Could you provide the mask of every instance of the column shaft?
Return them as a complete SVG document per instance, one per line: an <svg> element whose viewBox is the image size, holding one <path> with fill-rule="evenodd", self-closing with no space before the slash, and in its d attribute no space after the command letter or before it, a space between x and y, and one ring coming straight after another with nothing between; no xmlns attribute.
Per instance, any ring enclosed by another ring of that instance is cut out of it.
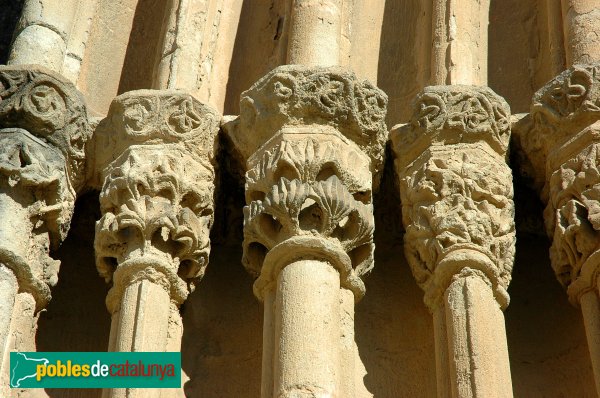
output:
<svg viewBox="0 0 600 398"><path fill-rule="evenodd" d="M125 93L114 100L111 106L107 124L97 130L98 147L103 149L96 154L99 181L104 180L100 197L102 218L97 222L95 240L96 264L100 274L114 283L105 300L112 316L109 350L124 352L155 351L153 352L180 351L183 328L179 308L205 272L210 250L209 233L213 215L214 179L214 144L220 118L213 109L200 103L191 96L177 91L158 91L145 90ZM183 388L169 390L115 389L105 392L105 397L141 397L159 396L163 398L184 395ZM148 113L131 125L111 113L137 110L141 105Z"/></svg>
<svg viewBox="0 0 600 398"><path fill-rule="evenodd" d="M227 124L225 128L240 155L246 160L243 263L250 272L258 277L254 285L254 293L264 304L262 398L354 397L354 359L357 355L354 339L354 303L366 293L361 277L373 267L374 258L372 193L374 184L373 174L380 170L387 130L383 123L387 99L383 93L368 83L358 81L354 75L336 68L308 67L301 65L287 65L274 69L242 94L240 118ZM304 26L318 30L302 37L297 29L289 53L299 62L329 62L338 56L329 52L322 58L312 51L320 45L313 40L333 40L329 44L337 49L337 36L326 34L330 20L312 21L321 12L338 13L339 3L330 1L295 1L295 29ZM335 128L323 121L336 121Z"/></svg>
<svg viewBox="0 0 600 398"><path fill-rule="evenodd" d="M445 305L446 309L447 335L450 365L453 374L452 380L452 396L456 398L479 397L513 397L510 369L503 314L493 296L490 286L483 281L479 276L462 276L455 279L446 291Z"/></svg>
<svg viewBox="0 0 600 398"><path fill-rule="evenodd" d="M38 64L46 67L58 73L62 72L66 54L68 37L74 21L77 9L77 0L71 0L60 1L54 0L26 0L23 9L9 57L8 64Z"/></svg>
<svg viewBox="0 0 600 398"><path fill-rule="evenodd" d="M448 344L445 308L443 305L439 305L433 312L434 335L435 343L436 367L437 397L440 398L449 398L452 396L452 392L448 353Z"/></svg>
<svg viewBox="0 0 600 398"><path fill-rule="evenodd" d="M123 295L120 308L112 315L111 333L109 344L110 351L127 352L162 352L166 349L170 316L179 314L171 314L170 296L161 286L147 280L143 280L127 286ZM130 398L160 397L160 390L144 389L105 389L104 398L117 398L126 397Z"/></svg>
<svg viewBox="0 0 600 398"><path fill-rule="evenodd" d="M600 9L597 0L562 0L563 20L567 66L571 66L576 64L589 63L600 61L600 38L597 33L597 28L600 23Z"/></svg>
<svg viewBox="0 0 600 398"><path fill-rule="evenodd" d="M600 142L598 135L600 128L600 118L594 107L589 105L598 103L600 82L598 75L600 63L584 63L600 59L600 41L595 33L585 27L600 23L600 10L596 1L566 0L562 4L566 36L567 64L575 64L557 76L534 94L531 110L532 126L522 140L522 147L534 169L537 182L546 205L544 215L547 231L552 240L550 251L551 264L558 279L567 289L567 293L572 304L581 306L597 389L600 394L600 303L598 298L600 262L600 249L598 214L598 188L600 180L598 173Z"/></svg>
<svg viewBox="0 0 600 398"><path fill-rule="evenodd" d="M115 341L115 351L129 352L144 351L153 351L160 352L165 350L170 312L170 298L167 292L160 286L148 280L144 280L130 285L125 289L117 319L118 325L116 329L117 337Z"/></svg>
<svg viewBox="0 0 600 398"><path fill-rule="evenodd" d="M9 358L10 351L19 350L26 351L28 338L14 339L15 333L23 330L19 326L35 326L35 321L33 311L23 312L19 311L23 297L16 297L19 287L15 272L7 265L13 257L18 258L20 262L27 258L27 254L29 239L28 235L24 238L23 233L28 234L31 228L28 212L13 196L18 195L20 191L14 191L9 194L0 191L0 334L0 346L1 350L0 365L0 380L2 384L0 391L0 396L9 396L10 367ZM29 296L29 293L21 293L25 296ZM3 259L6 263L2 263Z"/></svg>
<svg viewBox="0 0 600 398"><path fill-rule="evenodd" d="M591 290L581 296L580 301L586 331L588 347L589 349L596 386L596 389L600 395L600 299L597 291Z"/></svg>
<svg viewBox="0 0 600 398"><path fill-rule="evenodd" d="M507 289L513 264L515 239L512 171L505 162L510 134L510 111L507 103L486 86L427 86L414 101L415 112L410 123L393 132L392 141L397 155L396 168L399 176L403 218L405 255L416 279L425 292L425 302L433 315L436 353L437 395L444 398L495 397L513 397L504 322L502 311L509 303Z"/></svg>
<svg viewBox="0 0 600 398"><path fill-rule="evenodd" d="M489 0L474 1L470 0L435 0L433 5L432 38L432 76L430 84L435 85L454 85L458 84L481 85L487 85L487 58L489 11Z"/></svg>
<svg viewBox="0 0 600 398"><path fill-rule="evenodd" d="M338 273L329 263L313 260L301 260L288 265L279 273L276 297L275 332L274 396L280 398L291 397L332 397L338 395L340 386L338 378L340 325L339 321L340 307L340 278Z"/></svg>
<svg viewBox="0 0 600 398"><path fill-rule="evenodd" d="M263 333L262 366L261 389L261 398L269 398L273 397L273 390L274 386L273 377L274 355L275 347L275 307L275 291L271 289L265 293L264 306Z"/></svg>
<svg viewBox="0 0 600 398"><path fill-rule="evenodd" d="M291 21L287 58L287 64L300 64L310 66L328 66L339 65L340 57L341 15L342 4L341 0L292 0Z"/></svg>
<svg viewBox="0 0 600 398"><path fill-rule="evenodd" d="M357 355L357 349L355 341L355 332L354 328L355 322L355 299L353 293L347 289L343 288L340 290L341 300L340 307L341 313L340 320L341 324L340 359L340 380L344 380L341 384L341 396L346 397L355 397L355 359Z"/></svg>

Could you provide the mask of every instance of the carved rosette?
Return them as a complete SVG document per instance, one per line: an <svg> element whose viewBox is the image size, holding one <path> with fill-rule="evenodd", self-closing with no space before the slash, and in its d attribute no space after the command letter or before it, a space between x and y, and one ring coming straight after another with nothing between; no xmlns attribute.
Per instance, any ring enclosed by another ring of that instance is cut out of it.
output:
<svg viewBox="0 0 600 398"><path fill-rule="evenodd" d="M397 157L395 163L400 183L403 222L406 231L404 237L406 256L416 280L425 291L425 303L433 310L437 306L453 277L474 270L490 285L500 306L507 307L509 298L506 290L510 281L515 249L515 238L512 175L505 159L510 136L510 111L507 103L489 88L469 86L435 86L425 88L415 100L413 117L410 124L401 126L392 133L393 146Z"/></svg>
<svg viewBox="0 0 600 398"><path fill-rule="evenodd" d="M542 188L542 198L547 204L544 214L548 234L552 239L550 254L552 265L560 282L567 286L571 300L577 304L581 295L591 289L596 288L600 270L600 175L599 167L600 125L600 64L575 65L552 80L535 94L531 111L531 129L521 139L521 144L535 170L535 176Z"/></svg>
<svg viewBox="0 0 600 398"><path fill-rule="evenodd" d="M164 287L175 304L181 304L193 289L195 284L203 275L208 262L210 247L209 233L213 220L214 194L214 152L220 117L214 110L200 103L190 96L177 91L156 91L144 90L130 92L117 97L112 103L107 117L98 128L98 142L104 154L98 167L102 171L103 183L100 199L102 218L97 222L95 244L97 269L107 281L113 280L113 286L107 298L109 310L114 311L118 306L124 289L134 282L145 279Z"/></svg>
<svg viewBox="0 0 600 398"><path fill-rule="evenodd" d="M67 234L73 212L76 193L83 186L85 178L85 146L92 133L88 121L86 106L81 95L70 82L56 74L37 66L0 66L0 214L3 221L0 233L0 262L11 268L18 278L20 290L31 293L35 299L37 310L43 308L50 299L49 286L53 286L57 281L60 262L49 257L49 250L57 248Z"/></svg>
<svg viewBox="0 0 600 398"><path fill-rule="evenodd" d="M361 82L351 73L339 68L313 68L295 65L277 67L241 95L241 113L233 128L226 126L231 138L247 164L246 181L246 206L244 210L244 225L243 262L248 271L259 277L253 287L260 300L276 280L280 270L291 262L301 259L315 259L328 262L339 271L342 286L351 290L357 300L363 296L365 289L361 277L372 269L374 247L373 238L374 226L372 193L382 167L387 132L385 125L387 98L384 93L367 82Z"/></svg>

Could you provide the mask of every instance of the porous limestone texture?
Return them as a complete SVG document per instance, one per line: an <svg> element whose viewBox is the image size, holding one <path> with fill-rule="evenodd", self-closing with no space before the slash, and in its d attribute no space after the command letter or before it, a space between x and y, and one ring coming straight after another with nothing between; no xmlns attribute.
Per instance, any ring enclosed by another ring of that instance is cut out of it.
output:
<svg viewBox="0 0 600 398"><path fill-rule="evenodd" d="M103 183L100 198L101 219L97 222L95 239L96 263L101 275L113 284L106 298L107 306L112 315L111 333L109 343L109 351L179 351L181 344L182 325L178 308L185 300L205 272L210 251L209 233L213 222L214 204L214 153L220 115L188 95L175 91L159 91L143 90L129 92L118 97L113 101L107 118L99 124L97 131L96 154L96 168ZM124 391L116 389L105 393L105 397L136 396L166 396L156 391L136 390ZM181 391L168 396L183 396Z"/></svg>
<svg viewBox="0 0 600 398"><path fill-rule="evenodd" d="M600 2L589 0L5 0L0 7L0 64L0 114L0 396L22 398L193 397L203 398L600 397L600 193L598 144L600 135ZM181 351L182 387L174 390L8 389L9 351Z"/></svg>
<svg viewBox="0 0 600 398"><path fill-rule="evenodd" d="M254 285L255 295L265 303L263 334L263 376L262 397L354 395L355 386L347 380L355 372L342 339L345 328L353 334L353 302L364 297L365 289L361 277L373 268L374 259L372 195L381 171L387 130L384 124L387 98L383 92L342 69L293 65L276 68L241 95L241 116L224 126L241 158L246 162L245 187L243 262L247 269L258 277Z"/></svg>
<svg viewBox="0 0 600 398"><path fill-rule="evenodd" d="M600 330L600 272L598 232L600 228L598 220L600 192L599 166L600 98L598 91L600 87L600 63L575 65L562 73L539 90L534 96L530 118L522 121L524 131L521 137L521 144L546 207L544 211L547 233L552 239L550 254L553 268L559 280L565 287L572 303L581 306L592 364L595 375L597 389L600 390L600 341L598 337Z"/></svg>
<svg viewBox="0 0 600 398"><path fill-rule="evenodd" d="M467 397L484 396L512 397L511 378L504 320L501 310L507 307L509 300L507 290L514 259L515 239L512 175L505 158L510 136L510 110L507 103L487 87L459 86L427 86L415 100L413 117L409 124L395 128L392 136L401 196L403 223L405 227L404 244L405 254L418 284L425 290L425 302L433 315L436 350L438 397Z"/></svg>
<svg viewBox="0 0 600 398"><path fill-rule="evenodd" d="M79 92L61 77L44 68L30 66L8 67L0 67L0 189L0 263L2 290L0 305L3 309L0 343L2 359L0 365L1 395L8 395L9 351L28 351L34 348L35 331L39 312L46 307L51 298L50 287L57 284L60 262L49 255L50 248L56 249L66 236L73 212L76 193L83 188L85 173L85 146L92 133L88 123L86 107Z"/></svg>

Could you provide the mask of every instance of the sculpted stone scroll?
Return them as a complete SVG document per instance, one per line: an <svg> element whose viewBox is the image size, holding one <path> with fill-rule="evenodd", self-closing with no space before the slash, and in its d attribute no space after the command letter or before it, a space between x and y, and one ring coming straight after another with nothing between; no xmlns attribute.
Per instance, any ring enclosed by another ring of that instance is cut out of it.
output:
<svg viewBox="0 0 600 398"><path fill-rule="evenodd" d="M110 161L103 169L104 180L100 200L103 216L97 224L95 246L99 273L108 280L115 279L108 301L110 307L112 295L118 301L123 288L135 280L147 278L154 280L172 293L172 298L180 305L193 288L195 281L202 277L207 264L210 247L208 234L213 220L214 172L214 148L219 119L216 112L187 95L174 91L147 91L129 92L114 99L107 119L99 126L100 141L105 157L98 156L98 163ZM147 269L146 262L157 265Z"/></svg>
<svg viewBox="0 0 600 398"><path fill-rule="evenodd" d="M512 396L503 316L500 310L508 306L509 298L506 290L510 281L515 249L514 207L511 170L505 162L510 135L510 111L506 102L487 87L463 86L434 86L425 88L415 99L411 123L399 127L392 133L396 170L399 177L406 257L417 281L425 292L425 302L433 314L435 327L438 387L438 396L474 396L475 390L490 396ZM491 343L484 330L493 335L493 346L484 348Z"/></svg>
<svg viewBox="0 0 600 398"><path fill-rule="evenodd" d="M54 73L36 66L0 67L0 266L2 290L0 307L10 310L0 316L0 347L4 350L30 351L35 348L33 343L37 320L36 313L46 307L51 298L50 287L57 283L60 262L50 257L50 250L56 249L67 235L74 208L76 194L83 186L85 179L85 146L92 133L89 125L86 107L81 95L71 83ZM2 379L7 376L2 362ZM24 329L32 332L23 334Z"/></svg>
<svg viewBox="0 0 600 398"><path fill-rule="evenodd" d="M96 154L96 165L103 181L100 199L102 218L97 222L95 244L97 268L102 276L113 283L107 297L107 306L113 317L109 349L115 351L176 351L180 349L182 328L181 319L178 309L203 275L208 262L210 247L209 235L213 220L216 140L220 117L214 110L182 92L141 90L127 93L116 98L111 105L108 116L98 127ZM121 396L119 390L106 391L106 396Z"/></svg>
<svg viewBox="0 0 600 398"><path fill-rule="evenodd" d="M49 249L58 247L67 234L73 211L76 193L83 185L85 177L85 145L91 134L85 105L82 98L73 85L54 73L38 67L21 66L17 67L0 67L0 187L3 203L0 207L3 214L2 237L0 244L0 262L12 269L17 276L21 290L29 293L35 298L37 310L44 307L50 299L49 286L56 284L59 262L49 256Z"/></svg>
<svg viewBox="0 0 600 398"><path fill-rule="evenodd" d="M226 124L225 129L246 164L246 206L244 210L244 240L243 263L250 273L258 277L254 285L254 293L265 305L265 323L263 355L263 397L292 396L306 390L321 397L340 390L352 397L352 389L342 371L340 331L342 306L345 312L353 314L353 303L366 293L361 277L373 269L374 227L372 193L379 181L387 133L384 121L387 101L385 94L367 82L360 82L350 73L340 68L310 67L290 65L277 68L262 78L241 96L239 118ZM314 322L325 325L326 330L306 330L306 325ZM314 358L314 368L308 364Z"/></svg>
<svg viewBox="0 0 600 398"><path fill-rule="evenodd" d="M307 68L289 66L278 68L260 80L249 90L242 94L240 124L240 135L235 138L237 146L247 160L245 224L244 263L251 272L258 275L261 270L263 256L276 246L291 238L313 237L337 252L339 271L344 277L346 286L359 297L364 293L364 285L359 278L373 267L373 241L372 191L381 171L386 134L384 124L386 96L368 83L357 82L352 74L336 68ZM259 287L266 283L264 274L255 285L257 296L261 296Z"/></svg>
<svg viewBox="0 0 600 398"><path fill-rule="evenodd" d="M597 151L599 142L597 122L600 118L600 64L577 65L565 71L539 90L534 96L531 113L531 130L521 136L521 144L535 171L535 177L543 199L547 204L544 214L548 233L553 239L551 250L552 265L560 281L569 288L571 299L576 303L585 282L589 286L596 284L591 272L588 278L580 278L583 265L598 248L597 232L600 228L597 218L600 209L598 205L599 185Z"/></svg>
<svg viewBox="0 0 600 398"><path fill-rule="evenodd" d="M565 286L572 304L581 304L597 387L600 392L600 344L597 338L600 333L600 159L600 63L573 66L556 77L539 90L534 96L529 123L529 130L522 134L520 143L533 170L536 184L546 205L544 215L547 232L551 238L550 259L558 280Z"/></svg>
<svg viewBox="0 0 600 398"><path fill-rule="evenodd" d="M416 99L415 111L411 123L401 128L393 138L397 157L396 165L400 180L403 221L406 229L405 240L405 251L416 279L426 292L426 301L431 308L442 295L450 279L472 258L472 267L483 272L494 287L495 296L503 308L508 304L507 288L513 264L515 238L513 193L511 172L505 160L510 133L508 104L489 89L466 86L427 87ZM453 257L461 260L458 264Z"/></svg>

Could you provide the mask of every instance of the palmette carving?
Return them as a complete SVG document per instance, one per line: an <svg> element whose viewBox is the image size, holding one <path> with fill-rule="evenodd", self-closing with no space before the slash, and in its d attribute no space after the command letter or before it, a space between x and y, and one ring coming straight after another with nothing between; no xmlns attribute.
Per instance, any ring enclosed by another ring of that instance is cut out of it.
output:
<svg viewBox="0 0 600 398"><path fill-rule="evenodd" d="M547 206L544 212L547 232L552 239L550 254L552 265L560 282L568 287L571 300L576 304L579 296L595 286L600 268L598 258L598 240L600 236L600 185L598 148L600 144L598 120L600 120L600 64L576 65L565 71L548 83L535 94L532 105L530 130L521 135L521 144L528 160L534 168L537 184L541 189L541 195Z"/></svg>
<svg viewBox="0 0 600 398"><path fill-rule="evenodd" d="M374 223L372 205L355 200L337 176L331 176L326 180L313 183L306 183L297 179L290 181L282 177L263 200L255 200L244 208L244 254L243 260L248 270L259 276L267 252L287 240L304 236L318 238L327 241L332 249L348 254L349 260L339 272L343 277L342 284L353 291L359 298L364 292L364 287L359 278L371 270L373 266L374 245L373 241Z"/></svg>
<svg viewBox="0 0 600 398"><path fill-rule="evenodd" d="M249 272L259 277L254 286L255 293L260 299L276 280L280 268L298 259L315 259L328 262L339 271L342 286L351 290L357 300L364 295L365 288L361 278L372 269L374 248L373 238L374 226L372 193L381 169L387 132L384 123L387 100L385 94L366 82L360 82L350 73L338 68L312 68L289 64L275 69L242 94L240 117L225 128L240 154L246 161L246 206L244 210L244 243L243 262Z"/></svg>
<svg viewBox="0 0 600 398"><path fill-rule="evenodd" d="M203 275L208 262L210 247L209 235L213 220L214 192L214 155L218 118L217 113L196 102L192 97L176 92L138 91L117 98L111 109L117 113L109 115L103 129L116 129L116 134L106 130L106 136L112 137L114 148L126 148L116 158L103 168L104 183L100 197L102 219L97 223L95 245L98 271L108 281L113 279L114 285L106 300L111 311L117 307L124 288L137 280L148 279L164 287L176 304L181 304ZM168 126L174 117L181 121L180 141L174 141ZM121 116L130 114L141 115L142 122L131 123ZM139 131L144 131L145 141L140 140ZM149 104L162 104L162 107L145 107ZM141 109L151 110L157 114L146 114Z"/></svg>
<svg viewBox="0 0 600 398"><path fill-rule="evenodd" d="M544 214L548 232L552 239L552 245L550 249L551 262L559 281L570 289L573 301L586 290L595 286L600 269L597 257L600 244L600 171L598 167L600 160L600 143L593 143L580 152L574 157L565 162L551 175L549 183L549 201Z"/></svg>
<svg viewBox="0 0 600 398"><path fill-rule="evenodd" d="M41 68L28 66L4 67L0 68L0 154L0 188L3 225L0 242L0 262L13 269L19 281L20 289L31 293L36 300L37 309L43 308L50 299L49 287L55 284L60 263L49 256L50 247L56 249L66 236L73 212L76 193L83 185L85 177L85 145L91 134L85 105L81 95L73 85L54 73Z"/></svg>
<svg viewBox="0 0 600 398"><path fill-rule="evenodd" d="M273 133L286 126L331 126L343 136L357 145L371 160L369 170L375 174L375 186L378 181L377 175L381 170L387 134L385 119L387 108L387 97L385 93L366 81L359 81L353 73L338 67L310 67L298 65L287 65L278 67L259 80L248 90L241 94L240 115L241 130L254 133L248 135L242 134L235 137L236 146L246 160L272 137Z"/></svg>
<svg viewBox="0 0 600 398"><path fill-rule="evenodd" d="M406 256L416 280L426 292L425 301L432 310L436 307L453 276L468 268L481 271L492 288L499 304L504 308L508 303L507 287L510 281L515 249L514 208L511 170L504 160L511 130L508 121L510 113L507 103L487 88L463 86L426 87L415 101L415 111L411 124L400 127L392 136L397 157L396 168L399 175L403 222L406 232L404 238Z"/></svg>

